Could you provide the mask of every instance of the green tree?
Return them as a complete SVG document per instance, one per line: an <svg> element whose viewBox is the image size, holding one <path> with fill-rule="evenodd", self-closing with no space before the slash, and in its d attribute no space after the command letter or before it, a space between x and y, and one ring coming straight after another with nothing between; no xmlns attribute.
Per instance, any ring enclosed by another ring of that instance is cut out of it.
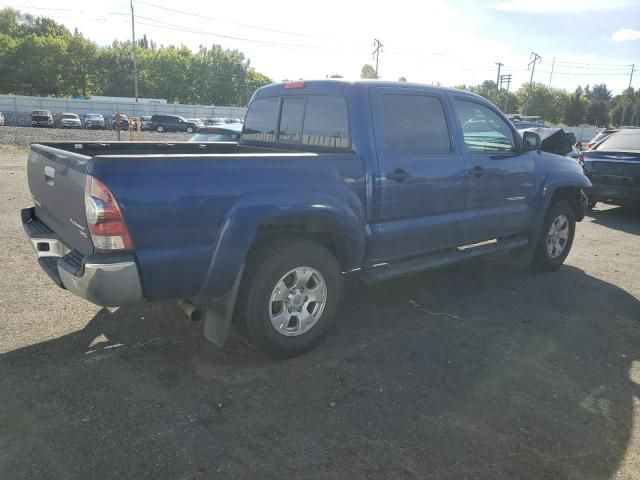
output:
<svg viewBox="0 0 640 480"><path fill-rule="evenodd" d="M378 77L373 66L369 64L362 65L360 77L362 79L377 79Z"/></svg>
<svg viewBox="0 0 640 480"><path fill-rule="evenodd" d="M589 102L587 110L586 118L588 123L600 127L606 127L609 123L609 114L608 109L607 102L599 100Z"/></svg>
<svg viewBox="0 0 640 480"><path fill-rule="evenodd" d="M65 96L86 95L133 96L132 43L115 41L109 47L100 47L76 31L72 33L51 19L22 14L14 9L2 9L0 13L0 93ZM213 104L245 105L253 90L273 81L253 68L240 51L224 49L218 45L202 47L195 53L185 46L169 46L157 48L153 41L142 35L135 44L138 63L139 92L142 97L161 97L173 102Z"/></svg>
<svg viewBox="0 0 640 480"><path fill-rule="evenodd" d="M520 104L528 115L534 115L542 117L543 120L550 122L557 122L562 119L564 112L565 106L568 100L568 94L563 90L550 88L542 83L525 84L517 91L516 95Z"/></svg>
<svg viewBox="0 0 640 480"><path fill-rule="evenodd" d="M571 126L576 126L582 124L585 120L588 103L587 99L583 94L583 90L581 87L577 87L574 93L570 95L564 107L563 118L564 123Z"/></svg>

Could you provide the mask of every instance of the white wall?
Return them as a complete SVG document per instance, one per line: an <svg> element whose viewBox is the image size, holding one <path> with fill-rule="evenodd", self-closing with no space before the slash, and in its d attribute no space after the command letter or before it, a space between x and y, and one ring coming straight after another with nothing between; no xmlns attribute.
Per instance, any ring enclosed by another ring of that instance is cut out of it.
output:
<svg viewBox="0 0 640 480"><path fill-rule="evenodd" d="M30 115L33 110L49 110L55 115L67 112L75 113L81 116L91 113L99 113L107 116L119 112L132 116L160 114L178 115L189 118L234 117L244 118L246 111L246 107L212 106L173 104L145 104L141 103L92 100L81 100L60 98L0 95L0 112L4 112L7 125L19 125L30 126L31 122Z"/></svg>

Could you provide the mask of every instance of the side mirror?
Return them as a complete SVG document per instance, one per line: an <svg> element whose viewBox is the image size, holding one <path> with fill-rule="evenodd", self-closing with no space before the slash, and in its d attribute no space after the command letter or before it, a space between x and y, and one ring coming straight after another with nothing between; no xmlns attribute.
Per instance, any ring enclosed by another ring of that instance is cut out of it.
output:
<svg viewBox="0 0 640 480"><path fill-rule="evenodd" d="M524 150L527 151L539 150L541 146L541 139L540 135L535 132L529 131L525 131L523 134L523 138Z"/></svg>

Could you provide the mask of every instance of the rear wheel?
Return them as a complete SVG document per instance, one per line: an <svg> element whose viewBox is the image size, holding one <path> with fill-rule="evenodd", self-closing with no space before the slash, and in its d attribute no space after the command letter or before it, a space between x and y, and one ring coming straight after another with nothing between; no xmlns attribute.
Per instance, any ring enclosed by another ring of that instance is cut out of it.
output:
<svg viewBox="0 0 640 480"><path fill-rule="evenodd" d="M575 214L570 204L564 200L560 200L551 206L547 213L542 231L539 239L534 258L532 262L532 268L539 271L552 271L557 269L563 264L571 249L575 233Z"/></svg>
<svg viewBox="0 0 640 480"><path fill-rule="evenodd" d="M164 132L164 127L162 125L159 125L156 127L156 131L160 133Z"/></svg>
<svg viewBox="0 0 640 480"><path fill-rule="evenodd" d="M237 300L237 319L245 324L249 335L256 346L274 356L282 358L291 357L311 350L322 341L332 322L338 302L341 282L341 273L337 260L327 248L313 241L305 239L279 239L258 248L250 255Z"/></svg>
<svg viewBox="0 0 640 480"><path fill-rule="evenodd" d="M193 133L194 130L193 127L187 127L186 132L189 133Z"/></svg>

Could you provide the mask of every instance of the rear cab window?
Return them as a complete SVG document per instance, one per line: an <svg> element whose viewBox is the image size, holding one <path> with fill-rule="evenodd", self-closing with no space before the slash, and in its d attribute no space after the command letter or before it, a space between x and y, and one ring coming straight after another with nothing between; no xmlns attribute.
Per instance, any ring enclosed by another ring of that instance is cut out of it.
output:
<svg viewBox="0 0 640 480"><path fill-rule="evenodd" d="M287 95L261 98L253 101L249 107L242 136L243 141L255 143L280 145L302 145L320 149L343 150L351 148L350 138L349 119L346 99L340 95Z"/></svg>

